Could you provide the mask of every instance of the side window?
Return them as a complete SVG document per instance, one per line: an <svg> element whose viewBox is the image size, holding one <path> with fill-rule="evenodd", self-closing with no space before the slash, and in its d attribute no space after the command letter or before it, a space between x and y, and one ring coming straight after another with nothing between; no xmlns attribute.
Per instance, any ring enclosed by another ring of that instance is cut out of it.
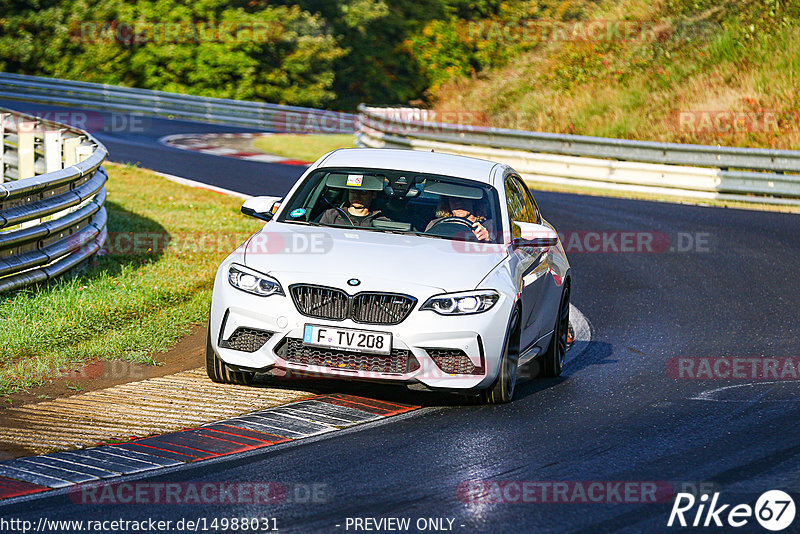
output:
<svg viewBox="0 0 800 534"><path fill-rule="evenodd" d="M509 217L509 224L512 231L512 237L519 237L519 231L512 221L528 222L530 218L525 203L525 197L519 189L518 185L512 177L507 177L505 183L505 191Z"/></svg>
<svg viewBox="0 0 800 534"><path fill-rule="evenodd" d="M517 186L523 194L527 212L529 213L530 217L526 222L536 223L540 223L541 221L540 213L533 197L526 185L519 177L515 175L514 180Z"/></svg>

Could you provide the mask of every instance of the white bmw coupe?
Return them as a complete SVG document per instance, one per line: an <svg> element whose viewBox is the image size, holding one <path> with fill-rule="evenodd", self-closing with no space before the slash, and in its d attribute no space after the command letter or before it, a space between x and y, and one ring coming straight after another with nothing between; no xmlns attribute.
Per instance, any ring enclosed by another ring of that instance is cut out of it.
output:
<svg viewBox="0 0 800 534"><path fill-rule="evenodd" d="M257 372L404 383L413 389L444 390L477 395L486 403L506 403L513 397L518 367L538 358L541 376L559 376L567 349L571 276L569 264L555 229L543 219L536 202L520 176L509 166L478 159L419 151L385 149L340 149L327 154L311 165L285 197L250 197L241 211L268 222L222 262L216 274L209 321L206 361L209 378L217 382L249 384Z"/></svg>

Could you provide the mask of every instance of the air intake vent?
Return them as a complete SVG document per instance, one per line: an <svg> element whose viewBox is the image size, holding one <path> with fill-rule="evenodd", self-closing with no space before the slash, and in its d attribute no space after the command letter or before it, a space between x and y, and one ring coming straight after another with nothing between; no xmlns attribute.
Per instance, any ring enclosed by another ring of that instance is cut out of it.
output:
<svg viewBox="0 0 800 534"><path fill-rule="evenodd" d="M393 349L389 356L354 352L335 349L305 346L300 339L288 338L274 351L288 362L310 366L372 372L388 374L407 374L420 368L419 363L410 351L403 349Z"/></svg>
<svg viewBox="0 0 800 534"><path fill-rule="evenodd" d="M228 339L221 342L219 347L245 352L251 353L261 349L266 342L270 339L273 333L265 331L249 328L238 327L231 335Z"/></svg>
<svg viewBox="0 0 800 534"><path fill-rule="evenodd" d="M475 366L466 354L461 349L441 349L427 348L426 351L440 369L446 373L454 374L480 375L484 374L483 368Z"/></svg>

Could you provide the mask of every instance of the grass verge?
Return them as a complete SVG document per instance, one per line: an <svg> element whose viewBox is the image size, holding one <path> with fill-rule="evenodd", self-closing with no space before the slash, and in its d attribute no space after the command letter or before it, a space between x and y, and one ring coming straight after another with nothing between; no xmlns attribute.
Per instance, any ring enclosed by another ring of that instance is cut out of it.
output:
<svg viewBox="0 0 800 534"><path fill-rule="evenodd" d="M355 135L349 134L276 134L257 138L253 143L254 147L266 153L302 161L313 162L327 152L340 148L354 148Z"/></svg>
<svg viewBox="0 0 800 534"><path fill-rule="evenodd" d="M89 267L74 277L63 278L38 286L0 295L0 395L36 386L68 369L93 360L119 360L154 364L153 354L166 350L189 331L192 324L202 324L206 321L214 274L221 260L260 225L239 212L241 200L209 191L178 185L141 168L108 164L107 202L109 238L106 243L107 253L93 260Z"/></svg>

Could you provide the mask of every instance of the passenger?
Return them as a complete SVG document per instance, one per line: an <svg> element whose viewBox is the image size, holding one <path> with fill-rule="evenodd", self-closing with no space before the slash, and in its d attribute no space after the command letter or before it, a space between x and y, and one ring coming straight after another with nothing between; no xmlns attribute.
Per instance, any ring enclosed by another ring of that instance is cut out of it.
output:
<svg viewBox="0 0 800 534"><path fill-rule="evenodd" d="M479 213L479 204L476 200L459 197L442 196L439 202L439 206L436 213L437 218L433 219L426 227L426 232L432 228L436 223L448 217L457 217L466 219L473 224L472 229L475 236L479 241L490 241L494 231L492 221Z"/></svg>
<svg viewBox="0 0 800 534"><path fill-rule="evenodd" d="M377 218L383 220L387 220L379 210L372 211L371 206L377 195L377 191L352 189L348 189L349 201L347 208L331 208L325 211L319 221L321 224L330 225L348 225L364 227L371 227L373 221Z"/></svg>

